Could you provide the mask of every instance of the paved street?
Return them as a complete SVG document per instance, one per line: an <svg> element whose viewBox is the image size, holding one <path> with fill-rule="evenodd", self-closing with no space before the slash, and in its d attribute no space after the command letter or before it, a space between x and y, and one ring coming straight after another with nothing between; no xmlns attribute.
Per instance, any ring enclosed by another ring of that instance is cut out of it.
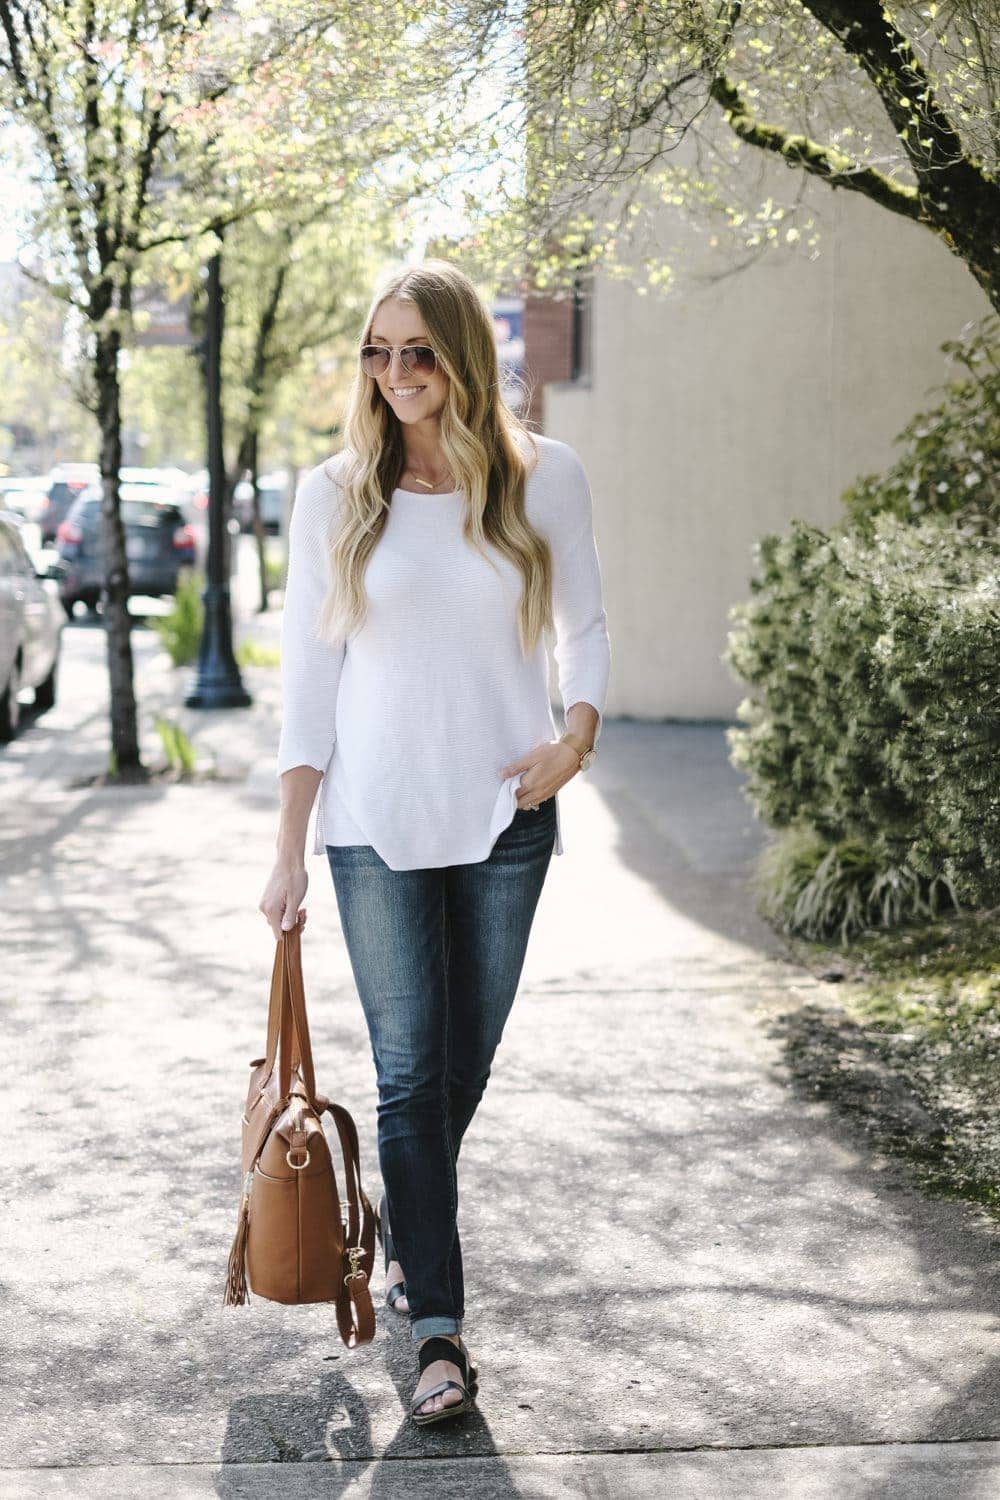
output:
<svg viewBox="0 0 1000 1500"><path fill-rule="evenodd" d="M107 709L101 625L81 619L65 630L60 703L0 754L3 931L4 1343L0 1444L3 1500L42 1496L593 1496L971 1500L1000 1494L997 1236L972 1206L923 1199L899 1164L872 1155L822 1103L799 1096L758 1010L826 993L782 957L781 945L755 915L746 880L762 837L726 759L722 727L607 721L596 768L560 793L566 854L552 860L516 1002L483 1104L462 1150L460 1210L469 1298L466 1338L480 1368L480 1403L472 1417L420 1431L406 1417L417 1366L403 1319L379 1306L377 1341L350 1355L338 1340L331 1308L220 1305L238 1194L239 1121L249 1060L260 1053L274 939L257 907L274 848L279 684L274 668L245 668L252 709L203 714L181 706L191 671L174 672L146 626L134 632L145 760L162 759L153 712L169 710L229 779L121 791L71 786L106 763ZM304 960L319 1083L356 1115L368 1195L378 1194L374 1072L324 859L310 855ZM252 618L244 589L238 635L274 645L279 617Z"/></svg>

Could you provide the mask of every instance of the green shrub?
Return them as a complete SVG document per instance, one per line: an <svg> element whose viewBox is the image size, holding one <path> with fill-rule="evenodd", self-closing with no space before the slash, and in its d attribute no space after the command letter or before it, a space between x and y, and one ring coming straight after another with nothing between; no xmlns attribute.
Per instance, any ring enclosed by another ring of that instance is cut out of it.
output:
<svg viewBox="0 0 1000 1500"><path fill-rule="evenodd" d="M1000 321L992 314L941 348L965 371L945 384L942 402L915 417L897 438L905 452L884 475L864 475L842 495L846 520L828 531L794 520L787 536L765 536L756 549L761 576L751 580L751 599L729 614L736 623L723 659L752 690L736 711L749 727L728 731L732 762L748 772L747 792L755 807L780 833L760 863L762 907L779 925L815 938L838 930L844 939L873 924L887 926L927 917L944 901L976 907L996 901L1000 890L1000 677L996 665L1000 643Z"/></svg>
<svg viewBox="0 0 1000 1500"><path fill-rule="evenodd" d="M926 880L908 864L880 868L872 847L860 839L848 837L828 844L808 822L801 822L784 831L762 854L756 878L762 913L778 926L811 939L827 938L836 932L842 942L875 927L895 927L919 917L933 919L942 910L957 906L952 887L944 874Z"/></svg>
<svg viewBox="0 0 1000 1500"><path fill-rule="evenodd" d="M160 640L175 666L188 665L197 659L202 634L204 610L201 596L205 586L204 575L189 569L184 569L179 576L173 606L168 614L153 622Z"/></svg>
<svg viewBox="0 0 1000 1500"><path fill-rule="evenodd" d="M752 690L737 711L748 727L726 731L733 764L747 771L747 793L759 814L785 834L783 850L770 851L762 868L770 893L764 904L786 928L816 936L839 929L844 938L875 922L901 922L938 908L943 899L976 907L1000 900L1000 547L993 535L940 518L916 524L889 514L871 516L861 531L844 527L827 532L796 519L787 536L766 536L757 546L760 575L751 581L751 599L729 611L735 623L723 659Z"/></svg>

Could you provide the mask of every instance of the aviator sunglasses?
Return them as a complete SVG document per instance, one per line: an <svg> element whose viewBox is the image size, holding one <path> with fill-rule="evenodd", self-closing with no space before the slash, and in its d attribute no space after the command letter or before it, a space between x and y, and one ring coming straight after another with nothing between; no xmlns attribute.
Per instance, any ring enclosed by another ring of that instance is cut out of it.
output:
<svg viewBox="0 0 1000 1500"><path fill-rule="evenodd" d="M369 344L362 347L360 351L360 359L361 367L365 374L374 377L384 374L390 364L392 348L398 347L403 370L408 374L432 374L437 367L437 359L434 350L428 346L418 345L392 346Z"/></svg>

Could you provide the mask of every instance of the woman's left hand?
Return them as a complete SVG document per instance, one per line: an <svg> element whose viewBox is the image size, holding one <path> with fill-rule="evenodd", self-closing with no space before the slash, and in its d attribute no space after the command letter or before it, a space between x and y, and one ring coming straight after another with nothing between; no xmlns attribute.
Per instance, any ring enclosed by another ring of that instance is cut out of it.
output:
<svg viewBox="0 0 1000 1500"><path fill-rule="evenodd" d="M539 744L525 755L507 764L499 772L501 779L523 773L516 797L518 809L541 803L553 795L580 770L580 757L570 744L560 740Z"/></svg>

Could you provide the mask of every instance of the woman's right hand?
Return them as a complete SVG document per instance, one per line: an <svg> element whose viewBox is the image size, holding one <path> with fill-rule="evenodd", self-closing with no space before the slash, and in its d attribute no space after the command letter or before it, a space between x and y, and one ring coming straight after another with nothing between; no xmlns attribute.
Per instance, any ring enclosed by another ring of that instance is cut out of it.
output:
<svg viewBox="0 0 1000 1500"><path fill-rule="evenodd" d="M269 878L258 908L266 916L277 942L285 930L289 930L298 922L301 932L306 922L306 908L301 906L308 886L308 875L303 863L291 864L280 859L275 865Z"/></svg>

